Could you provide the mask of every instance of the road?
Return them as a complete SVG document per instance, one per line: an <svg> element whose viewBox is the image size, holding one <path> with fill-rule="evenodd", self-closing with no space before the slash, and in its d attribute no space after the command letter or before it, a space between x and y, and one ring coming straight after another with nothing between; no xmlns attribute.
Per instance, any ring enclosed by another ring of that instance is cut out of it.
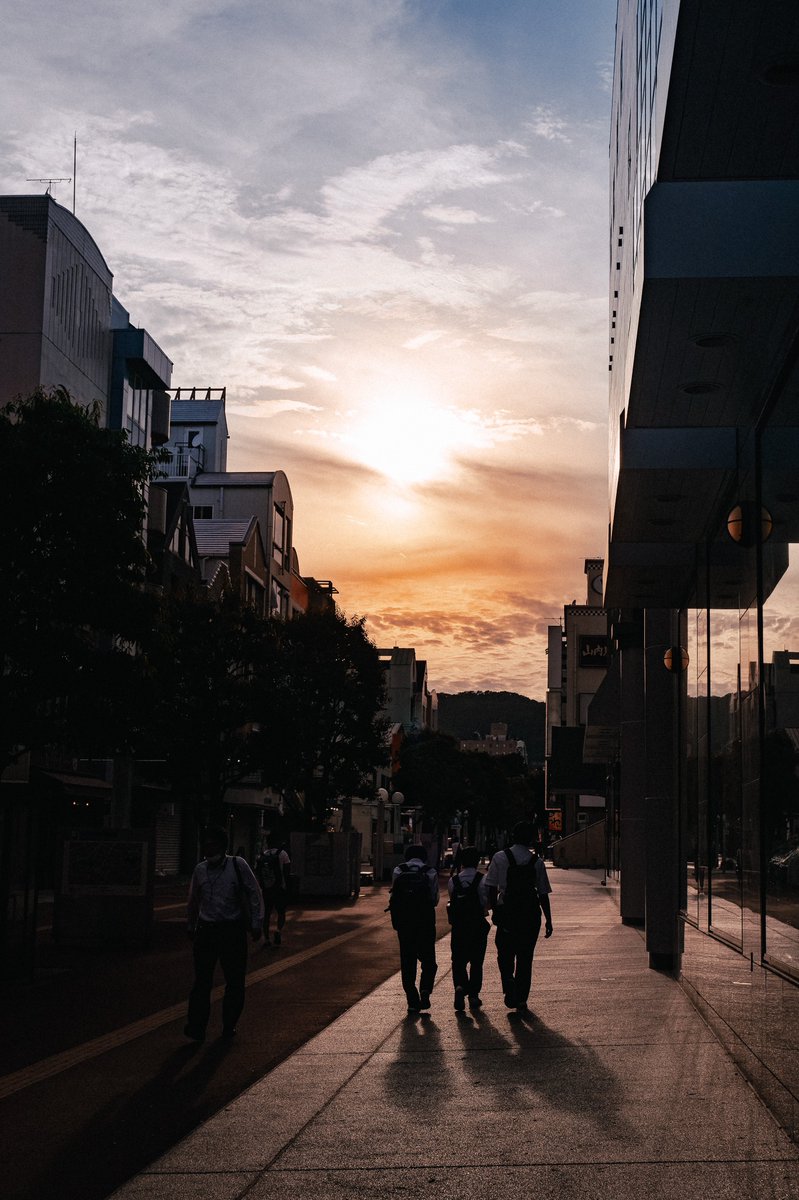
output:
<svg viewBox="0 0 799 1200"><path fill-rule="evenodd" d="M60 951L44 944L35 982L0 985L0 1123L3 1129L3 1194L6 1200L99 1200L264 1074L398 969L397 942L386 913L387 886L365 887L357 900L300 903L290 910L281 949L251 947L245 1010L235 1039L230 1043L215 1036L221 1029L220 1000L214 1002L207 1042L199 1047L184 1040L185 1003L192 977L190 947L185 935L185 907L181 892L160 893L152 942L146 951ZM443 902L438 909L439 936L448 930Z"/></svg>

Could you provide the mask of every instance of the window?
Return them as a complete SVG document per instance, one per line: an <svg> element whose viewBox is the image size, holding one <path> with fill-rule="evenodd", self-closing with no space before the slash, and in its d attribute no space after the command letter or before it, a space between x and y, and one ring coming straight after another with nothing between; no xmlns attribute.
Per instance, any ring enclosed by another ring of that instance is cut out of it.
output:
<svg viewBox="0 0 799 1200"><path fill-rule="evenodd" d="M273 510L273 521L272 554L274 559L280 566L283 570L286 532L286 522L284 509L283 505L275 504Z"/></svg>
<svg viewBox="0 0 799 1200"><path fill-rule="evenodd" d="M209 505L195 505L193 508L193 516L194 520L213 520L213 507Z"/></svg>
<svg viewBox="0 0 799 1200"><path fill-rule="evenodd" d="M765 960L799 978L799 673L799 500L796 488L789 482L796 479L795 442L785 431L796 425L795 399L788 388L761 437L762 503L774 520L773 532L762 548L760 593L763 597L761 669L764 736L760 785L761 824L763 848L765 912L764 916Z"/></svg>
<svg viewBox="0 0 799 1200"><path fill-rule="evenodd" d="M688 918L704 928L707 923L708 860L707 842L708 736L708 708L707 691L708 669L708 612L701 609L687 612L687 647L689 655L686 703L686 750L685 795L682 828L682 868L680 906Z"/></svg>

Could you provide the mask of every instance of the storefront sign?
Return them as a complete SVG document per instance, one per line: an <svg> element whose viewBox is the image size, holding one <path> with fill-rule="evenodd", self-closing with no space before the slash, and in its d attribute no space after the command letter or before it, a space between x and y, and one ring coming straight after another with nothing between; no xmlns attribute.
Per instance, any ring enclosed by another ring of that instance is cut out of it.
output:
<svg viewBox="0 0 799 1200"><path fill-rule="evenodd" d="M609 661L609 642L606 637L595 635L584 635L579 637L579 667L584 668L599 668L606 669Z"/></svg>

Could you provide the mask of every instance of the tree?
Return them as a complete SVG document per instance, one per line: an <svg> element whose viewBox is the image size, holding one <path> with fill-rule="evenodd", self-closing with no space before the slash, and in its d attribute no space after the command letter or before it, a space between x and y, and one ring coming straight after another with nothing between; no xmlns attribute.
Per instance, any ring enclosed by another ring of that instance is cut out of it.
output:
<svg viewBox="0 0 799 1200"><path fill-rule="evenodd" d="M260 707L260 700L278 661L276 623L265 621L231 592L216 600L200 587L165 596L145 648L151 698L140 750L147 756L164 759L173 792L191 803L197 823L222 821L225 789L252 771L253 722Z"/></svg>
<svg viewBox="0 0 799 1200"><path fill-rule="evenodd" d="M276 644L277 662L266 665L258 680L261 694L258 712L259 737L253 743L270 784L303 793L312 816L321 820L327 807L340 797L362 793L375 767L387 761L386 722L381 713L384 702L384 679L377 652L365 632L363 619L350 619L334 611L307 614L278 626Z"/></svg>
<svg viewBox="0 0 799 1200"><path fill-rule="evenodd" d="M0 410L0 501L4 517L0 529L0 661L3 667L0 703L0 767L4 767L22 751L53 743L70 744L86 726L85 715L100 677L114 700L123 703L129 678L137 670L129 651L149 625L153 601L143 588L148 560L142 536L146 508L145 489L157 469L159 456L129 445L125 433L100 428L97 411L74 404L65 388L39 391ZM106 726L102 733L113 740L114 732Z"/></svg>
<svg viewBox="0 0 799 1200"><path fill-rule="evenodd" d="M421 808L425 819L439 832L468 801L468 769L467 756L461 752L457 740L447 735L430 731L423 731L407 738L402 745L399 770L396 782L408 805Z"/></svg>

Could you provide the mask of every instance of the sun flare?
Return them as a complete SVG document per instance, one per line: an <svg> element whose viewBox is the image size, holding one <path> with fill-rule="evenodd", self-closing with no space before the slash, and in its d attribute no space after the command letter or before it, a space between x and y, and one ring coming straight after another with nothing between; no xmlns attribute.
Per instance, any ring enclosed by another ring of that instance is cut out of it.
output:
<svg viewBox="0 0 799 1200"><path fill-rule="evenodd" d="M383 393L379 399L369 400L354 418L347 439L356 458L398 483L419 484L449 475L454 468L457 452L473 442L473 436L468 426L455 411L444 407L431 396L424 396L418 391L413 395L399 387L389 394Z"/></svg>

